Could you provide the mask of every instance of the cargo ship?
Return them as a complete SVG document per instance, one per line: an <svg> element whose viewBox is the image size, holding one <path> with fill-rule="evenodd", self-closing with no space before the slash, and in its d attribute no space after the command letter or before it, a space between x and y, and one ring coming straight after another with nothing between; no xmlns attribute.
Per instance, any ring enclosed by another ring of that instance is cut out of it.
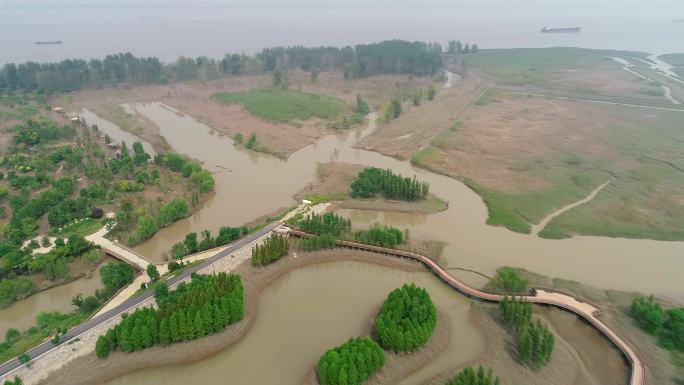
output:
<svg viewBox="0 0 684 385"><path fill-rule="evenodd" d="M546 26L540 30L543 33L578 33L581 31L581 27L560 28L550 28Z"/></svg>
<svg viewBox="0 0 684 385"><path fill-rule="evenodd" d="M38 41L34 43L37 45L58 45L62 44L62 41Z"/></svg>

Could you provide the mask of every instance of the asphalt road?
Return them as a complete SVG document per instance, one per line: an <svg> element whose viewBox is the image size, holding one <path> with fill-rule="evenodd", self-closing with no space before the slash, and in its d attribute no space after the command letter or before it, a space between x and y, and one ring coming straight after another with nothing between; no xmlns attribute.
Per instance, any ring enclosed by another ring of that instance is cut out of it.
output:
<svg viewBox="0 0 684 385"><path fill-rule="evenodd" d="M182 273L166 281L170 287L182 281L187 278L192 274L203 269L228 256L255 240L279 227L283 223L277 222L273 222L264 228L241 239L229 246L224 250L205 260L201 263L188 269ZM60 344L66 343L70 340L95 327L103 322L128 310L154 295L153 291L147 291L135 297L130 298L114 308L104 313L69 330L67 333L60 337ZM49 351L60 345L54 345L51 341L47 341L26 352L32 360ZM14 358L0 365L0 377L3 376L22 365L18 359Z"/></svg>

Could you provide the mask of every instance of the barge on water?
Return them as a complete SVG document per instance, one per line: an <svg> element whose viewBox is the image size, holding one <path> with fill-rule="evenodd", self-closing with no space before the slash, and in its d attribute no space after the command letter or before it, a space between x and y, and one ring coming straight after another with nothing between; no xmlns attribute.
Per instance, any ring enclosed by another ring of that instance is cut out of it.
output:
<svg viewBox="0 0 684 385"><path fill-rule="evenodd" d="M581 31L581 27L559 28L551 28L547 26L546 26L541 29L542 34L543 33L578 33Z"/></svg>
<svg viewBox="0 0 684 385"><path fill-rule="evenodd" d="M38 45L61 45L62 43L62 41L36 41L35 44Z"/></svg>

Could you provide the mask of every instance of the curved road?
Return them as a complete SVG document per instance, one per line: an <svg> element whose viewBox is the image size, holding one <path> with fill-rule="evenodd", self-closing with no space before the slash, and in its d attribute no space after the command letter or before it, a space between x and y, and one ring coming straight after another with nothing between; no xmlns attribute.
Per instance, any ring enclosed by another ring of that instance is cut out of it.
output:
<svg viewBox="0 0 684 385"><path fill-rule="evenodd" d="M203 269L228 256L261 237L281 226L282 222L273 222L264 228L241 239L229 246L224 250L205 260L201 263L188 269L182 273L166 281L170 287L184 280L194 273ZM153 291L147 291L135 297L130 298L114 308L75 327L62 336L60 344L63 344L111 318L131 309L154 295ZM58 346L49 341L47 341L26 352L32 360L49 351ZM0 377L4 376L23 364L16 358L15 358L0 365Z"/></svg>
<svg viewBox="0 0 684 385"><path fill-rule="evenodd" d="M571 295L554 291L549 289L535 288L531 295L515 296L532 303L551 305L571 312L583 318L608 338L622 353L630 363L630 374L629 385L644 385L644 367L641 360L629 344L621 338L599 319L600 315L600 309ZM391 249L341 240L336 243L342 247L411 259L419 261L440 279L452 288L464 295L471 298L492 302L501 302L506 296L484 292L469 286L453 277L446 270L430 259L422 255L403 250ZM288 230L291 235L299 237L311 237L311 234L296 230Z"/></svg>

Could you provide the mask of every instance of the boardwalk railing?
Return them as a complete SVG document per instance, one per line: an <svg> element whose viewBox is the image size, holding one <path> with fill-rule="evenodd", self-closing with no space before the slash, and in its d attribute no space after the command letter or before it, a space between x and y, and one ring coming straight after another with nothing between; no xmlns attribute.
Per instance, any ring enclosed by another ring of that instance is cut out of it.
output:
<svg viewBox="0 0 684 385"><path fill-rule="evenodd" d="M618 348L630 365L630 376L629 385L644 385L644 367L641 360L631 346L598 318L601 311L595 306L572 295L552 289L534 288L531 294L516 297L532 303L549 305L554 306L573 313L583 318L599 331ZM376 246L343 240L339 240L335 243L340 247L356 250L365 251L414 260L421 263L441 280L458 292L470 298L492 302L501 302L506 296L482 291L469 286L450 275L447 271L428 257L413 252ZM288 235L304 238L309 238L315 235L291 228Z"/></svg>

